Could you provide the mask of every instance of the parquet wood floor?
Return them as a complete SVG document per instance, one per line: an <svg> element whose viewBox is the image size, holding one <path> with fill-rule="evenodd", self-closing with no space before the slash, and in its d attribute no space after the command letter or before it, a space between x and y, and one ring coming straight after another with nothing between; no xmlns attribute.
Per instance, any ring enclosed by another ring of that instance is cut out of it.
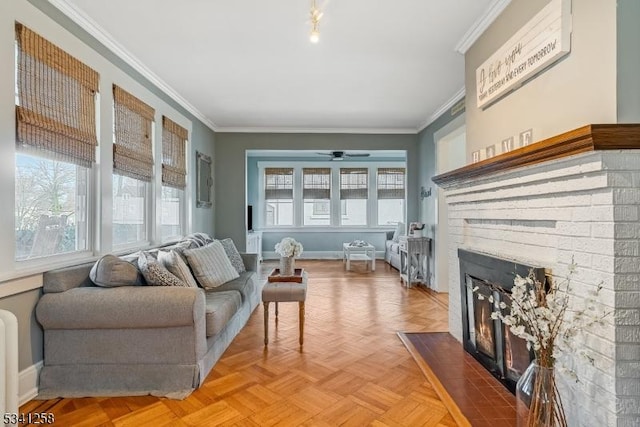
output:
<svg viewBox="0 0 640 427"><path fill-rule="evenodd" d="M281 303L278 323L271 317L269 346L263 344L263 309L261 304L254 312L247 325L235 339L200 388L183 401L148 396L142 397L61 399L28 402L19 409L24 412L54 412L57 426L373 426L456 426L455 422L396 334L397 331L447 331L447 296L416 287L408 290L401 285L397 271L383 262L377 263L375 272L365 272L363 263L353 263L353 271L345 272L341 261L314 261L298 260L296 266L305 268L309 273L304 345L301 349L298 343L298 303ZM260 270L264 279L276 264L265 262Z"/></svg>

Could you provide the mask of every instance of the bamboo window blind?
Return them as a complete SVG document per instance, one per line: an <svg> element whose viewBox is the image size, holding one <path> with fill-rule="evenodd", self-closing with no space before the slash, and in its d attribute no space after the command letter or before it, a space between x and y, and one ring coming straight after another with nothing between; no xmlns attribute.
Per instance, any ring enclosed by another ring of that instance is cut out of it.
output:
<svg viewBox="0 0 640 427"><path fill-rule="evenodd" d="M303 168L303 199L308 199L321 200L330 199L331 189L331 168Z"/></svg>
<svg viewBox="0 0 640 427"><path fill-rule="evenodd" d="M340 168L340 199L344 200L347 199L368 199L368 168Z"/></svg>
<svg viewBox="0 0 640 427"><path fill-rule="evenodd" d="M35 151L41 154L46 154L58 160L69 162L89 168L95 160L97 143L95 94L98 92L99 74L91 68L20 23L15 23L15 29L17 48L17 94L16 117L16 140L17 148L23 151Z"/></svg>
<svg viewBox="0 0 640 427"><path fill-rule="evenodd" d="M265 199L268 200L289 199L293 199L293 168L265 168Z"/></svg>
<svg viewBox="0 0 640 427"><path fill-rule="evenodd" d="M186 188L186 145L188 138L188 131L167 117L163 116L162 158L162 182L164 185L180 189Z"/></svg>
<svg viewBox="0 0 640 427"><path fill-rule="evenodd" d="M113 85L114 105L114 128L113 165L114 173L145 181L151 181L153 176L152 131L152 125L156 111L148 105L116 85Z"/></svg>
<svg viewBox="0 0 640 427"><path fill-rule="evenodd" d="M378 199L405 199L405 168L379 168L377 172L377 193Z"/></svg>

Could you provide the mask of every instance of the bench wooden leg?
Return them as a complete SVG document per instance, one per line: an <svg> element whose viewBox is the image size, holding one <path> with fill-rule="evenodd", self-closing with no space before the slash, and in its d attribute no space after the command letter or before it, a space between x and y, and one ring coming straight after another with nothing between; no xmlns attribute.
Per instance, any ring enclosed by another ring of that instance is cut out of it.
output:
<svg viewBox="0 0 640 427"><path fill-rule="evenodd" d="M300 345L303 345L304 326L305 316L305 302L301 301L303 302L299 302L299 332L300 336L299 337L299 341Z"/></svg>
<svg viewBox="0 0 640 427"><path fill-rule="evenodd" d="M278 307L278 302L275 302L275 316L277 320L279 312Z"/></svg>
<svg viewBox="0 0 640 427"><path fill-rule="evenodd" d="M263 303L264 307L264 344L267 345L268 343L268 327L269 307L269 302L265 302Z"/></svg>

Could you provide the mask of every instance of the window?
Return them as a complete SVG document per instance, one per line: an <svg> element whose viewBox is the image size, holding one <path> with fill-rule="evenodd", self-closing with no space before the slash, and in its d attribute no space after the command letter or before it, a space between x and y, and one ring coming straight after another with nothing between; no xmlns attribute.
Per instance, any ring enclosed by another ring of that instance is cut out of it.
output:
<svg viewBox="0 0 640 427"><path fill-rule="evenodd" d="M16 111L15 202L15 219L16 261L86 250L90 247L88 232L90 225L88 221L89 171L95 161L95 152L97 144L96 129L96 96L99 78L98 73L20 23L16 23Z"/></svg>
<svg viewBox="0 0 640 427"><path fill-rule="evenodd" d="M143 181L122 175L113 175L113 246L132 245L147 240L147 183Z"/></svg>
<svg viewBox="0 0 640 427"><path fill-rule="evenodd" d="M15 211L16 249L16 259L20 260L85 250L88 248L87 200L89 169L71 163L56 161L36 156L31 156L18 153L16 158Z"/></svg>
<svg viewBox="0 0 640 427"><path fill-rule="evenodd" d="M152 136L152 124L155 113L154 109L114 84L113 88L114 102L113 188L113 246L131 245L148 241L147 231L149 222L148 195L148 187L153 175Z"/></svg>
<svg viewBox="0 0 640 427"><path fill-rule="evenodd" d="M368 168L340 168L340 181L341 217L341 225L367 225L368 176Z"/></svg>
<svg viewBox="0 0 640 427"><path fill-rule="evenodd" d="M294 224L293 217L293 168L265 168L265 194L265 226L285 226Z"/></svg>
<svg viewBox="0 0 640 427"><path fill-rule="evenodd" d="M163 115L162 160L161 237L163 241L178 238L184 234L182 222L184 207L184 190L186 186L186 143L188 139L188 131Z"/></svg>
<svg viewBox="0 0 640 427"><path fill-rule="evenodd" d="M377 194L378 202L377 211L378 225L391 225L403 221L405 206L405 168L379 168L377 171Z"/></svg>
<svg viewBox="0 0 640 427"><path fill-rule="evenodd" d="M331 225L330 201L331 197L331 168L303 168L302 171L303 182L302 186L303 194L304 208L303 225Z"/></svg>

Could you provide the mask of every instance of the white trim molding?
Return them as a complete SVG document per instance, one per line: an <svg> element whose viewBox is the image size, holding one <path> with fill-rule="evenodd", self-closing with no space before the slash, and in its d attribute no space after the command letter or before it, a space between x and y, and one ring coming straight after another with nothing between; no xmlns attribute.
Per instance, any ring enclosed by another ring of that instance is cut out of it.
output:
<svg viewBox="0 0 640 427"><path fill-rule="evenodd" d="M456 103L460 101L465 97L466 90L464 86L456 92L453 96L440 107L435 111L432 114L425 122L423 122L417 130L417 134L423 130L428 126L434 122L443 114L448 110L452 108Z"/></svg>
<svg viewBox="0 0 640 427"><path fill-rule="evenodd" d="M386 134L390 135L397 134L416 134L416 129L412 128L297 128L259 127L217 127L216 132L235 133L294 133L327 134Z"/></svg>
<svg viewBox="0 0 640 427"><path fill-rule="evenodd" d="M487 9L474 23L464 35L455 47L455 51L463 55L466 53L475 42L486 30L502 12L511 2L511 0L494 0Z"/></svg>
<svg viewBox="0 0 640 427"><path fill-rule="evenodd" d="M40 361L35 364L19 372L18 386L19 396L19 405L23 405L34 398L38 395L38 380L40 372L43 366L43 361Z"/></svg>
<svg viewBox="0 0 640 427"><path fill-rule="evenodd" d="M0 298L3 298L36 289L43 287L43 278L42 274L29 275L31 276L22 277L17 279L4 282L0 282Z"/></svg>
<svg viewBox="0 0 640 427"><path fill-rule="evenodd" d="M217 126L201 112L168 84L146 66L130 52L119 43L115 41L114 37L100 26L90 17L75 5L67 0L48 0L51 4L101 43L138 72L185 109L192 114L213 131L217 131Z"/></svg>

